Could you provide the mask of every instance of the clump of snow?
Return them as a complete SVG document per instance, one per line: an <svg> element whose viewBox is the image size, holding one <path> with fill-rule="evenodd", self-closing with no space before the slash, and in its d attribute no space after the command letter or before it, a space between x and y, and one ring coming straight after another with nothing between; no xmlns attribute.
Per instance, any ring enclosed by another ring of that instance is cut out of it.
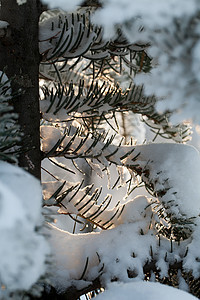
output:
<svg viewBox="0 0 200 300"><path fill-rule="evenodd" d="M200 153L192 146L182 144L168 143L153 143L151 144L134 146L135 150L131 155L127 157L123 164L134 167L134 162L131 160L139 153L136 163L143 168L149 169L150 173L148 178L143 177L143 180L149 183L154 183L154 190L158 192L159 191L165 190L166 194L159 198L160 200L165 202L174 203L174 210L177 205L181 212L189 217L199 216L200 210L200 188L199 184L200 178ZM122 151L126 151L126 146L121 147Z"/></svg>
<svg viewBox="0 0 200 300"><path fill-rule="evenodd" d="M51 280L56 289L61 292L65 291L72 283L75 285L82 275L87 259L88 261L88 266L83 278L86 286L103 272L102 278L103 282L110 282L112 279L117 277L120 281L127 282L131 280L128 276L127 269L135 272L137 278L144 279L143 266L147 260L152 258L149 250L151 246L154 252L156 252L156 241L151 231L144 235L140 233L141 229L144 225L143 221L139 221L135 223L121 225L116 228L110 230L85 234L71 234L65 231L59 229L52 225L50 225L50 229L48 232L50 235L50 243L54 257L55 265Z"/></svg>
<svg viewBox="0 0 200 300"><path fill-rule="evenodd" d="M114 283L110 284L106 290L101 294L96 297L97 300L116 300L120 299L127 300L131 299L144 300L148 299L149 300L175 300L179 299L186 300L193 300L198 299L190 294L172 287L158 283L139 281L140 282L128 283Z"/></svg>
<svg viewBox="0 0 200 300"><path fill-rule="evenodd" d="M150 223L152 211L148 201L146 197L142 196L138 196L134 198L134 199L127 202L123 211L119 219L118 223L121 224L128 223L132 223L146 220L146 225L147 229ZM145 228L144 226L143 230Z"/></svg>
<svg viewBox="0 0 200 300"><path fill-rule="evenodd" d="M50 235L49 239L52 250L54 261L53 272L51 278L51 283L59 292L63 292L72 285L78 288L80 278L87 263L87 267L81 282L82 286L87 286L99 276L104 287L106 286L113 280L117 280L123 282L132 282L144 279L144 266L149 263L157 261L156 266L159 271L160 278L167 277L168 273L169 265L178 262L183 261L183 271L193 271L194 277L199 277L199 264L197 260L198 254L198 238L186 240L180 243L172 242L165 238L158 238L154 227L146 226L149 220L144 218L144 211L141 215L140 208L137 212L141 217L130 223L122 224L115 228L105 231L82 234L72 234L66 231L58 229L55 225L50 225L50 229L46 232ZM187 285L180 273L179 278L179 288L187 290ZM151 275L151 281L155 281L155 276ZM185 256L187 247L189 254ZM195 233L199 235L199 231Z"/></svg>
<svg viewBox="0 0 200 300"><path fill-rule="evenodd" d="M136 78L136 84L144 83L146 96L154 94L162 99L157 104L157 109L159 112L163 112L167 110L177 110L177 114L173 114L171 120L175 123L179 122L185 119L192 119L192 121L198 123L199 121L199 116L198 112L200 107L199 100L199 70L200 62L198 58L199 40L199 36L194 29L190 27L192 16L185 19L184 24L180 23L180 27L172 23L167 32L161 27L160 32L153 35L152 46L149 50L149 52L153 57L157 57L158 63L156 67L151 70L151 74L139 74Z"/></svg>
<svg viewBox="0 0 200 300"><path fill-rule="evenodd" d="M40 182L35 178L20 168L1 161L0 164L0 246L0 285L5 285L5 290L0 290L0 297L9 292L17 290L27 290L38 280L40 276L44 274L46 268L45 264L46 256L49 252L49 247L46 240L43 235L37 230L42 224L41 206L42 200L42 196Z"/></svg>

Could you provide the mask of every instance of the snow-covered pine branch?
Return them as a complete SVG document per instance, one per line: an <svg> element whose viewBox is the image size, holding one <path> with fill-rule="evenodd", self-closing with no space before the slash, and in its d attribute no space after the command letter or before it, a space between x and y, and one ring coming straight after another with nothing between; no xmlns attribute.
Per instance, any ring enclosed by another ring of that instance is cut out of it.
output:
<svg viewBox="0 0 200 300"><path fill-rule="evenodd" d="M33 286L47 270L47 257L50 253L49 245L42 233L43 219L41 214L42 194L40 183L38 180L20 168L12 165L6 162L0 161L0 201L1 205L0 214L0 285L1 285L0 294L0 299L9 299L14 291L16 297L23 297L24 291L28 292ZM36 287L36 292L38 292Z"/></svg>
<svg viewBox="0 0 200 300"><path fill-rule="evenodd" d="M181 144L189 132L186 124L171 126L169 119L180 107L186 116L195 117L198 122L199 76L199 18L200 6L198 0L169 0L164 3L157 0L122 0L92 0L80 1L58 0L55 5L63 7L67 12L57 9L43 13L38 26L38 19L41 9L40 1L12 0L1 0L0 19L8 21L0 24L0 66L12 80L12 93L22 92L15 100L9 93L11 87L3 82L0 87L0 158L14 162L18 138L16 121L9 102L19 114L19 122L24 133L23 146L19 160L19 164L40 178L40 162L47 181L43 182L44 194L44 205L52 206L52 211L47 208L46 213L59 218L58 213L65 214L65 222L69 217L83 225L83 230L92 223L91 229L98 232L74 234L59 229L52 224L48 224L47 232L52 250L52 270L50 284L41 296L41 288L47 283L45 279L33 286L46 269L46 258L49 251L46 241L38 228L42 225L39 190L34 179L15 167L2 162L0 168L0 222L2 261L0 268L1 293L6 300L11 297L17 299L28 294L37 297L77 299L85 293L97 289L106 288L111 281L131 282L139 280L158 281L185 289L200 297L199 287L200 269L199 240L200 233L199 210L199 175L200 171L199 154L193 147L169 143L149 143L138 145L131 136L135 136L129 121L135 113L138 119L142 116L143 120L155 134L154 138L170 138ZM155 197L152 201L146 196L138 196L121 204L122 197L119 193L112 198L99 183L95 187L93 174L101 175L113 167L118 170L118 178L113 185L113 189L122 184L123 170L131 177L126 182L131 195L132 188L131 184L144 183L151 196ZM105 126L106 121L112 130L124 136L125 142L116 142ZM75 173L79 169L74 160L82 164L82 179ZM39 128L40 116L41 120L41 153L39 139ZM114 284L119 297L123 298L118 284ZM69 13L78 4L85 7ZM137 294L138 286L130 288L131 292ZM38 77L40 77L41 92L39 97ZM52 7L56 1L45 0ZM143 283L144 290L148 293L148 284ZM144 95L141 85L137 87L137 83L144 83ZM69 176L77 176L73 184ZM164 113L157 112L157 109L167 109ZM39 99L41 103L42 114L39 113ZM138 138L144 143L144 133ZM130 290L129 284L121 287ZM40 32L38 52L38 30ZM32 201L33 193L36 201ZM114 205L109 207L113 199Z"/></svg>
<svg viewBox="0 0 200 300"><path fill-rule="evenodd" d="M129 42L120 28L117 28L115 36L111 39L104 39L102 28L91 23L90 18L90 11L83 9L76 13L65 13L59 10L43 13L40 23L40 51L43 58L40 68L41 78L48 84L42 87L43 93L43 99L41 102L41 108L44 118L49 121L66 121L69 117L78 118L97 117L101 119L108 119L109 113L119 110L142 114L145 118L145 123L152 128L155 134L167 138L171 138L179 142L186 141L189 133L189 131L186 125L177 125L173 126L168 122L169 113L159 114L156 110L158 100L153 96L145 97L143 93L143 86L137 86L134 84L124 92L118 85L114 84L107 70L111 69L114 77L115 72L126 77L129 72L129 81L132 82L132 75L142 71L146 73L152 68L151 60L147 54L149 43ZM56 86L48 85L51 80L59 82ZM108 79L112 82L108 85ZM69 85L69 90L65 87ZM88 76L87 72L92 73Z"/></svg>
<svg viewBox="0 0 200 300"><path fill-rule="evenodd" d="M182 124L173 126L168 121L167 114L160 114L156 112L155 108L157 100L154 96L146 97L143 94L144 87L133 85L124 92L123 90L117 87L107 85L105 81L102 83L95 81L90 82L89 87L85 85L84 81L80 81L78 87L71 82L68 89L63 85L58 85L51 88L51 89L45 86L42 87L43 98L40 102L40 108L44 119L51 122L60 122L74 120L84 118L84 119L91 118L99 119L99 123L105 119L112 119L114 114L117 112L123 112L130 111L136 114L142 115L146 124L159 135L167 138L171 138L177 142L182 142L187 140L190 133L190 128L186 125Z"/></svg>
<svg viewBox="0 0 200 300"><path fill-rule="evenodd" d="M89 137L80 137L75 135L70 137L62 134L58 128L53 128L50 126L41 126L42 145L42 149L46 157L52 156L55 157L64 157L69 159L84 158L90 160L92 164L102 165L104 167L108 167L109 163L125 166L130 170L140 175L147 188L151 190L154 196L158 197L161 204L164 208L164 213L161 214L163 218L166 213L166 218L172 222L172 235L174 235L175 239L179 239L179 230L182 229L185 233L185 238L188 238L193 230L194 219L199 215L199 190L193 188L193 184L198 185L200 166L199 154L194 147L178 144L153 144L129 146L118 146L111 144L111 140L101 141L99 138L93 139ZM53 149L51 144L53 135L53 142L54 140ZM192 198L193 206L189 205ZM191 175L192 181L188 180ZM88 202L88 207L92 204ZM80 200L77 198L76 203ZM162 212L162 207L159 208Z"/></svg>
<svg viewBox="0 0 200 300"><path fill-rule="evenodd" d="M199 16L200 6L199 1L194 0L190 1L190 5L187 1L181 1L171 0L164 4L156 0L150 2L147 0L138 1L124 0L123 4L114 0L106 1L102 0L102 9L95 12L93 18L98 25L103 26L106 37L112 37L115 31L116 24L120 24L125 36L132 42L144 40L152 45L148 49L147 53L151 58L155 59L155 67L151 70L151 74L139 74L138 80L134 81L138 84L145 83L145 91L146 95L155 95L159 97L165 98L157 104L158 111L173 111L173 122L175 123L180 120L191 119L198 123L199 119L198 109L199 105L199 58L198 54L199 48ZM106 17L109 15L113 17Z"/></svg>

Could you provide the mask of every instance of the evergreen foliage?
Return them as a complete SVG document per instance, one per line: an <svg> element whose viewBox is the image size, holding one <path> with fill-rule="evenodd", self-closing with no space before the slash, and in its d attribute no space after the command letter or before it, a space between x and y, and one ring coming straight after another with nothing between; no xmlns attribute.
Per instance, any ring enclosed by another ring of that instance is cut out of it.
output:
<svg viewBox="0 0 200 300"><path fill-rule="evenodd" d="M164 202L162 197L168 193L168 177L163 179L161 190L158 182L158 178L154 179L151 175L152 169L157 170L150 158L146 157L145 165L141 164L141 153L136 146L132 145L131 136L126 136L126 141L122 140L116 144L115 135L119 135L120 126L125 127L125 123L119 124L119 116L125 116L132 113L139 115L142 122L149 126L154 135L154 140L158 136L182 143L187 140L190 133L190 128L183 124L172 126L169 121L170 113L160 114L154 109L157 102L156 96L146 97L143 93L143 86L135 86L133 75L139 72L148 72L152 69L151 60L146 51L148 44L132 44L127 41L120 29L116 29L116 35L112 41L103 40L103 30L90 22L90 9L81 9L76 13L66 14L60 11L46 12L42 15L40 25L40 50L43 58L40 67L42 84L41 111L45 122L41 129L43 154L45 158L52 158L51 163L73 174L73 170L68 169L66 159L72 161L78 172L84 174L84 159L94 177L95 170L99 174L107 172L110 164L127 168L131 177L126 182L128 195L143 183L152 196L158 199L152 201L153 212L157 217L154 227L154 234L165 237L171 241L181 241L189 238L193 231L194 222L179 211L173 209L176 200ZM85 229L85 221L90 223L93 229L97 227L103 230L113 228L117 225L126 205L118 203L113 209L108 209L112 199L109 195L102 199L102 187L94 188L92 184L84 188L84 180L78 184L62 181L43 183L45 204L49 206L58 206L61 214L67 215L83 226L82 230ZM171 273L169 281L173 285L178 269L183 267L181 263L173 269L174 262L172 258L172 265L168 266ZM119 176L112 188L116 188L121 180L122 172L119 171ZM159 277L159 272L152 258L153 269ZM51 136L58 141L49 147ZM148 279L149 269L147 263L147 268L143 270ZM134 272L128 270L128 277L135 277ZM107 124L112 135L103 128ZM62 164L54 158L63 157ZM140 183L135 183L135 179L140 177ZM135 128L133 126L132 131L133 137ZM84 268L87 269L88 260ZM126 127L122 131L126 133ZM48 32L48 36L44 35Z"/></svg>
<svg viewBox="0 0 200 300"><path fill-rule="evenodd" d="M91 21L91 16L97 7L88 6L71 13L66 13L60 10L44 11L40 17L39 26L40 33L39 38L40 63L39 68L40 85L41 137L41 157L43 176L50 180L42 182L44 201L44 207L49 207L58 214L64 215L84 232L89 225L90 231L109 231L123 224L123 217L129 209L130 202L119 201L112 206L112 195L104 195L104 188L95 184L96 176L107 176L109 181L111 167L115 167L118 174L111 186L113 190L126 186L126 200L138 188L145 187L151 199L143 208L140 218L148 225L140 228L139 239L148 232L150 238L156 242L152 248L151 241L146 245L149 258L140 262L141 272L146 280L153 280L177 287L179 278L186 280L191 292L200 299L199 280L189 267L184 269L184 265L187 261L188 248L193 238L193 234L197 223L198 215L189 216L180 205L178 188L172 185L170 174L160 162L166 158L160 154L160 158L156 161L156 153L163 150L164 144L147 144L144 139L141 146L137 144L137 129L134 123L134 118L152 133L152 141L166 139L170 140L174 143L169 145L168 155L182 151L182 145L189 139L190 127L184 124L172 125L169 120L172 112L158 113L156 109L158 99L155 95L145 96L144 85L135 85L135 76L139 73L149 73L154 66L152 59L148 54L149 43L130 43L120 27L116 26L115 35L111 41L104 38L103 29ZM22 135L16 122L17 116L13 111L12 105L14 98L11 93L10 80L1 72L0 83L0 159L10 162L17 162L18 146ZM75 281L87 282L88 256L82 268L82 273L79 279L73 278L74 282L61 294L50 284L40 297L52 297L52 299L65 299L65 296L74 299L91 291L96 296L104 285L103 277L106 270L103 254L96 253L98 260L98 271L91 284L81 289L76 286ZM127 278L134 278L139 276L134 268L126 268ZM119 281L118 275L112 274L110 281ZM164 274L162 267L157 263L162 260L166 269ZM163 243L162 253L158 252L161 243ZM132 252L131 257L135 258L139 254ZM188 158L187 147L184 158ZM30 150L23 147L24 152ZM195 258L199 264L199 258Z"/></svg>
<svg viewBox="0 0 200 300"><path fill-rule="evenodd" d="M169 123L167 113L160 115L155 111L156 97L146 97L143 93L143 86L136 86L130 74L145 71L151 67L151 60L145 51L148 45L133 45L127 41L120 30L116 30L116 38L112 41L103 41L102 29L92 24L90 20L90 10L81 9L78 13L65 14L59 11L47 11L41 16L40 29L40 36L44 38L40 40L40 50L43 58L41 64L41 74L43 81L41 88L43 92L40 103L42 115L46 123L42 128L42 145L45 158L54 157L64 157L69 160L86 159L91 169L95 169L94 161L108 168L108 162L121 165L123 160L130 156L137 146L128 146L123 147L124 141L115 146L111 145L115 138L102 128L102 124L107 124L116 135L119 130L118 115L129 112L141 115L141 120L151 128L155 135L181 142L187 141L190 129L185 125L174 126ZM60 192L65 187L62 183L54 194L60 206L66 194L73 190L72 186L60 196ZM117 81L119 74L123 78L127 75L128 88L121 87ZM139 152L132 160L136 166L134 170L138 175L142 175L141 167L137 169ZM51 135L57 137L57 141L50 150L48 142ZM85 191L89 195L91 188ZM119 157L123 148L124 154ZM148 179L146 184L152 190L149 184ZM77 126L73 126L75 120ZM131 176L135 176L132 172Z"/></svg>
<svg viewBox="0 0 200 300"><path fill-rule="evenodd" d="M18 144L19 146L21 134L19 130L19 125L17 125L17 114L12 110L14 110L11 104L12 99L14 99L13 95L11 95L11 82L6 76L3 72L1 72L0 79L0 160L4 160L12 163L17 161L17 154L19 149Z"/></svg>

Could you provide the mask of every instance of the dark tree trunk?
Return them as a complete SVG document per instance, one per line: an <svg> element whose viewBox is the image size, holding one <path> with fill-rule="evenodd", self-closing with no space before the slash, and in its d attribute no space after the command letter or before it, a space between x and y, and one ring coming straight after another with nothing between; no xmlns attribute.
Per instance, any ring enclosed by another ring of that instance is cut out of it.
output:
<svg viewBox="0 0 200 300"><path fill-rule="evenodd" d="M20 95L15 98L13 103L15 111L19 114L19 123L23 132L24 136L22 143L22 149L27 149L27 151L21 154L19 158L19 165L27 170L32 174L38 178L40 178L40 164L41 160L40 149L40 141L39 128L40 124L39 101L39 62L38 39L38 22L40 7L39 0L27 0L25 4L19 5L17 4L16 0L1 0L0 15L0 19L8 22L10 26L6 36L0 39L0 70L6 69L6 74L9 78L13 78L12 88L13 92L21 91Z"/></svg>

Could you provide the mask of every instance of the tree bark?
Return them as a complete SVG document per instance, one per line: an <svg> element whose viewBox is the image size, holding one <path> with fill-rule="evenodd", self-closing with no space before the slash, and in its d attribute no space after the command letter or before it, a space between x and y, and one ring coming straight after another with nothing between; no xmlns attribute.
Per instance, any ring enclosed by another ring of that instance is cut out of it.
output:
<svg viewBox="0 0 200 300"><path fill-rule="evenodd" d="M15 93L20 91L20 95L14 98L13 104L15 111L19 116L19 123L24 136L22 139L22 153L19 158L19 165L27 170L32 174L38 178L40 178L40 165L41 161L40 146L40 136L39 131L40 123L39 100L39 59L40 61L38 46L38 23L40 8L39 0L27 0L25 4L19 5L17 4L16 0L1 0L0 13L0 20L7 21L10 25L4 37L0 38L0 71L5 68L5 73L9 78L13 78L12 85L12 91Z"/></svg>

